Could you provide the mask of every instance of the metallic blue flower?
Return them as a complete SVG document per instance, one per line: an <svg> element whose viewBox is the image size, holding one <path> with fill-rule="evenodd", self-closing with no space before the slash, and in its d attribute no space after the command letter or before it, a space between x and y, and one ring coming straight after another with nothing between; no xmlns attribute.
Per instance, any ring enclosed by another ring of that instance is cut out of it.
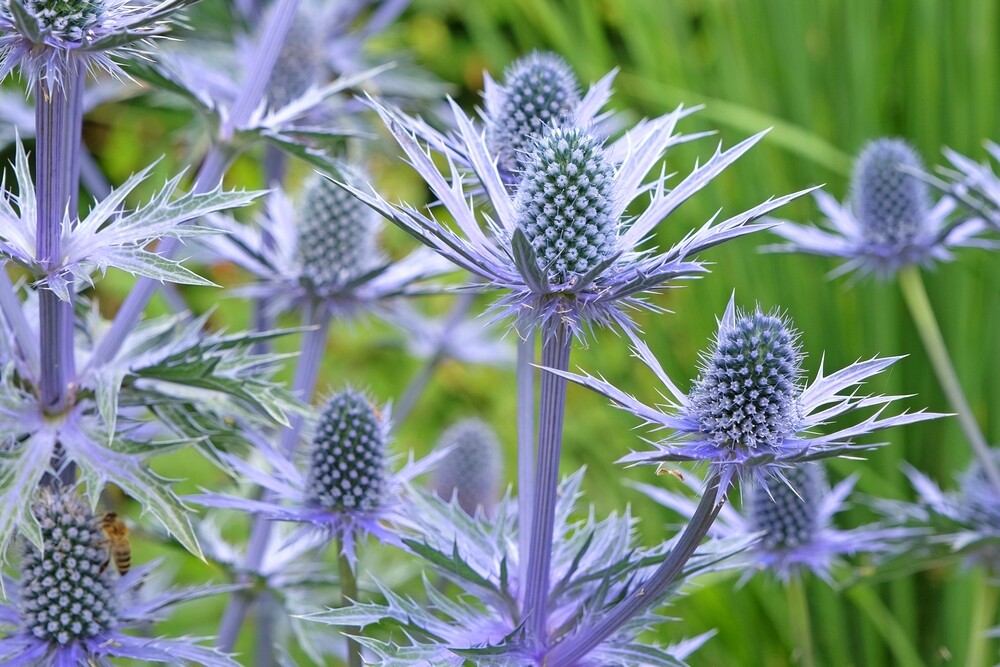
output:
<svg viewBox="0 0 1000 667"><path fill-rule="evenodd" d="M60 83L63 73L76 71L78 66L102 69L125 78L118 61L124 56L140 53L149 40L168 31L170 16L195 0L136 1L132 0L5 0L0 6L0 79L4 78L16 67L20 67L33 89L35 80L43 80L50 90Z"/></svg>
<svg viewBox="0 0 1000 667"><path fill-rule="evenodd" d="M917 520L920 524L925 525L942 518L948 526L942 538L953 550L966 556L969 564L983 564L995 572L1000 571L1000 491L987 477L980 462L974 461L959 478L957 491L945 492L928 477L911 466L905 466L904 471L910 480L919 497L918 505L887 503L886 507L891 509L890 516ZM993 458L1000 464L1000 451L992 450Z"/></svg>
<svg viewBox="0 0 1000 667"><path fill-rule="evenodd" d="M945 149L944 153L951 163L954 169L941 169L946 181L931 179L932 183L947 192L989 223L995 229L1000 230L1000 179L989 162L977 163L969 158L949 149ZM986 142L986 149L993 160L1000 161L1000 146L993 142Z"/></svg>
<svg viewBox="0 0 1000 667"><path fill-rule="evenodd" d="M631 464L656 464L668 461L706 462L721 474L720 494L725 492L734 478L743 477L760 484L786 467L815 459L844 455L878 446L855 444L854 438L890 427L940 417L923 411L882 418L884 409L901 397L843 392L888 368L902 357L873 358L825 376L821 366L815 380L807 386L799 386L797 335L782 319L756 311L747 315L737 310L732 298L720 323L715 346L703 356L701 374L686 395L668 377L645 343L629 332L635 354L667 388L666 405L654 407L645 404L598 377L545 369L608 396L616 406L634 414L656 429L670 429L672 433L654 444L654 451L631 453L619 461ZM842 425L827 436L819 433L818 428L856 409L878 407L875 414L853 425Z"/></svg>
<svg viewBox="0 0 1000 667"><path fill-rule="evenodd" d="M502 480L502 454L500 442L490 426L478 419L465 419L450 426L441 436L436 446L439 450L447 452L433 471L431 485L439 496L447 500L454 496L462 508L470 515L475 515L478 510L491 514L499 499Z"/></svg>
<svg viewBox="0 0 1000 667"><path fill-rule="evenodd" d="M833 523L834 516L846 508L846 502L858 479L853 474L830 489L821 462L808 462L782 469L779 476L767 477L762 485L756 485L745 493L742 511L729 504L723 508L709 531L710 536L723 539L759 535L746 551L736 555L729 564L745 570L740 581L746 581L759 571L767 571L784 581L808 571L833 584L832 569L845 556L886 553L897 549L903 540L916 534L912 529L873 524L841 531ZM688 495L671 491L662 487L638 483L633 486L657 502L690 519L697 505ZM692 491L701 492L703 484L696 476L684 474L684 482Z"/></svg>
<svg viewBox="0 0 1000 667"><path fill-rule="evenodd" d="M505 70L503 85L498 85L486 74L484 90L486 136L488 148L497 158L499 171L516 181L516 175L524 166L524 159L532 153L533 144L546 132L568 121L580 101L579 85L573 72L564 59L554 53L534 52L515 61Z"/></svg>
<svg viewBox="0 0 1000 667"><path fill-rule="evenodd" d="M258 281L234 291L241 295L265 299L273 315L318 304L337 317L351 317L369 311L386 317L392 310L384 304L395 297L418 291L417 283L451 269L450 265L423 247L395 262L384 255L377 243L380 219L326 179L317 176L308 187L302 204L298 208L280 188L269 195L265 214L253 224L243 224L218 215L213 222L215 227L227 233L207 238L202 243L210 260L231 262L251 273ZM347 169L344 174L355 174L357 170Z"/></svg>
<svg viewBox="0 0 1000 667"><path fill-rule="evenodd" d="M664 288L669 281L705 273L706 267L694 257L703 250L767 226L751 222L800 195L794 194L769 201L722 222L710 221L664 253L638 249L664 218L758 141L762 135L755 136L724 152L720 151L669 191L664 174L648 183L644 178L668 148L690 138L673 132L678 120L690 112L680 109L666 116L640 123L618 140L606 145L580 125L559 127L538 141L527 160L529 176L512 196L481 133L453 102L452 108L461 144L458 150L449 149L450 141L399 112L374 104L387 126L460 232L413 207L391 204L376 193L344 184L351 192L438 253L486 282L470 289L501 289L508 293L492 305L499 318L513 316L522 335L546 322L563 321L578 335L593 324L631 329L630 308L657 309L642 296ZM467 175L456 166L456 154L464 155L490 206L482 211L465 193ZM633 219L625 210L641 196L649 196L648 206ZM443 151L449 168L442 170L427 151Z"/></svg>
<svg viewBox="0 0 1000 667"><path fill-rule="evenodd" d="M396 535L387 525L398 519L403 506L402 484L428 470L438 457L428 457L418 462L411 461L395 474L390 469L387 447L391 416L387 408L377 409L362 393L348 389L332 397L317 419L311 445L301 466L277 450L268 436L248 430L244 433L268 470L262 470L252 463L230 454L222 455L238 479L262 487L266 493L263 501L212 492L192 497L190 501L207 506L234 509L279 520L307 524L340 541L341 552L354 564L355 544L359 536L369 534L384 542L398 543Z"/></svg>
<svg viewBox="0 0 1000 667"><path fill-rule="evenodd" d="M165 608L173 604L228 590L223 587L165 591L150 595L150 586L144 586L153 566L136 567L121 577L112 574L113 568L105 568L108 556L103 534L95 517L82 497L70 491L42 489L32 508L41 544L27 546L20 567L22 571L19 582L4 579L7 602L0 605L0 624L9 628L8 634L0 640L0 661L9 667L36 666L111 665L111 658L127 658L140 661L225 667L239 665L230 658L191 639L152 638L127 634L123 630L157 620Z"/></svg>
<svg viewBox="0 0 1000 667"><path fill-rule="evenodd" d="M814 192L817 204L833 228L826 230L785 221L771 230L790 242L766 247L770 251L799 252L842 258L846 260L832 275L841 275L854 271L860 276L872 274L882 277L893 276L898 269L911 264L930 266L934 261L950 261L952 247L990 247L989 243L977 237L985 227L980 219L947 222L957 205L951 197L944 197L935 203L931 202L925 183L916 173L924 171L922 161L909 145L899 139L880 139L867 144L857 159L853 172L850 201L841 205L823 191Z"/></svg>

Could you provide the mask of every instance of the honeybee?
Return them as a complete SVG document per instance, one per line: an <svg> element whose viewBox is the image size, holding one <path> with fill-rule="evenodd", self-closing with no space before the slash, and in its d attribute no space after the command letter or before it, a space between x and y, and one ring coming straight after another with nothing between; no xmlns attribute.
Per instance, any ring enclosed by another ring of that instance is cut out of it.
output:
<svg viewBox="0 0 1000 667"><path fill-rule="evenodd" d="M129 531L123 520L114 512L107 512L101 518L99 524L105 536L104 544L107 550L107 559L99 571L103 574L113 558L118 575L124 575L129 571L131 563L131 546L129 538Z"/></svg>

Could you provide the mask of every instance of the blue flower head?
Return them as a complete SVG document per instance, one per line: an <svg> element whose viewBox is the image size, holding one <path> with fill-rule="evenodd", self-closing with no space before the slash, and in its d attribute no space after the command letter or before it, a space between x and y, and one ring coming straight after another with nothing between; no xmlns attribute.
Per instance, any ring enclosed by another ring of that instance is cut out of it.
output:
<svg viewBox="0 0 1000 667"><path fill-rule="evenodd" d="M377 509L384 501L387 471L386 466L386 434L384 425L374 406L359 392L348 388L331 398L321 412L313 439L306 485L306 503L312 506L340 511L371 511Z"/></svg>
<svg viewBox="0 0 1000 667"><path fill-rule="evenodd" d="M560 285L572 282L612 256L616 249L619 220L613 213L613 168L598 141L580 129L553 129L537 140L525 166L515 200L519 227L534 250L537 267L546 274L550 284Z"/></svg>
<svg viewBox="0 0 1000 667"><path fill-rule="evenodd" d="M547 131L564 123L580 101L579 85L569 65L555 53L534 52L511 63L504 74L504 81L502 86L488 85L485 101L486 140L491 153L498 157L498 165L502 171L511 176L520 171L531 152L531 145Z"/></svg>
<svg viewBox="0 0 1000 667"><path fill-rule="evenodd" d="M934 418L941 415L922 411L883 418L883 410L901 396L862 395L853 388L897 362L901 357L879 358L858 362L826 377L821 366L815 380L806 386L799 381L802 356L797 343L798 335L783 318L757 310L747 314L737 310L732 299L720 321L715 345L702 356L702 368L689 393L682 392L665 373L647 345L628 329L634 353L666 387L666 405L649 406L599 378L550 369L545 369L605 395L619 407L633 413L656 428L672 431L649 452L633 452L619 461L634 464L658 464L668 461L706 462L720 477L719 494L724 494L736 477L762 486L770 476L780 476L788 467L808 461L847 454L874 447L856 444L854 438L889 427ZM876 413L852 425L844 424L826 436L818 428L858 409L877 407Z"/></svg>
<svg viewBox="0 0 1000 667"><path fill-rule="evenodd" d="M442 434L437 444L437 449L447 452L432 473L432 486L439 496L447 500L455 496L460 506L470 515L474 515L479 507L489 514L497 503L502 479L502 458L500 442L490 426L478 419L466 419L451 426Z"/></svg>
<svg viewBox="0 0 1000 667"><path fill-rule="evenodd" d="M777 447L793 433L799 418L798 398L801 391L799 383L802 356L797 343L798 334L776 313L765 314L759 310L741 315L731 325L720 327L715 347L703 357L702 374L695 383L690 395L691 409L703 432L719 446L752 451L760 447Z"/></svg>
<svg viewBox="0 0 1000 667"><path fill-rule="evenodd" d="M764 484L752 487L747 497L747 511L750 532L761 532L760 549L772 552L792 550L800 548L811 543L819 529L819 510L826 482L822 467L817 463L807 463L782 470L782 479L776 476L767 478Z"/></svg>
<svg viewBox="0 0 1000 667"><path fill-rule="evenodd" d="M219 586L151 592L145 585L153 566L138 566L121 576L112 574L113 567L107 568L108 552L99 523L82 496L70 490L42 488L31 508L39 531L40 545L29 544L20 565L20 582L4 580L8 600L0 605L0 623L9 630L0 640L0 663L11 666L53 667L67 665L111 665L110 658L124 658L142 662L201 665L213 667L235 667L237 663L213 649L199 645L192 640L142 637L121 632L129 627L157 620L163 609L172 604L223 591Z"/></svg>
<svg viewBox="0 0 1000 667"><path fill-rule="evenodd" d="M320 294L328 294L341 290L353 280L376 268L384 259L378 247L378 236L381 226L381 218L368 207L324 177L317 175L307 185L298 218L299 234L297 249L303 278ZM341 170L348 181L358 185L366 180L358 169L346 167Z"/></svg>
<svg viewBox="0 0 1000 667"><path fill-rule="evenodd" d="M104 4L103 0L24 0L24 8L37 22L39 28L43 33L52 38L73 42L80 42L98 23Z"/></svg>
<svg viewBox="0 0 1000 667"><path fill-rule="evenodd" d="M786 252L800 252L842 258L847 261L833 273L839 275L855 271L861 276L872 274L887 278L903 267L914 264L928 266L937 261L949 261L953 247L990 247L989 243L977 237L985 226L981 220L971 219L947 222L957 204L950 196L933 203L924 180L917 174L923 171L923 163L913 148L900 139L884 138L870 142L862 151L854 164L850 201L842 205L820 190L814 194L818 205L832 227L828 230L786 222L773 228L774 233L786 239L788 243L770 246L766 250Z"/></svg>
<svg viewBox="0 0 1000 667"><path fill-rule="evenodd" d="M321 83L326 73L326 67L322 27L315 17L305 7L296 12L269 79L266 94L270 106L275 109L279 109L302 97L310 88Z"/></svg>

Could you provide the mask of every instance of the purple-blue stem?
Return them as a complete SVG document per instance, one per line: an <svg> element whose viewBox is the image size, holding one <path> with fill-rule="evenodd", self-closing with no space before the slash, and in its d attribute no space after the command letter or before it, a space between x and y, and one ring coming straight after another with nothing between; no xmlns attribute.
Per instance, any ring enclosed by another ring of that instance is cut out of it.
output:
<svg viewBox="0 0 1000 667"><path fill-rule="evenodd" d="M516 375L517 417L517 462L518 516L519 582L518 599L523 605L525 593L524 583L527 579L527 554L529 550L531 523L532 493L535 472L534 409L534 374L535 335L533 330L525 334L525 339L519 339L517 349Z"/></svg>
<svg viewBox="0 0 1000 667"><path fill-rule="evenodd" d="M572 635L555 645L544 657L542 661L547 667L570 667L579 661L638 613L661 600L661 596L676 579L707 533L726 501L727 493L719 493L720 476L716 471L708 482L694 514L668 556L648 579L636 587L631 594L607 612L595 623L589 627L578 628Z"/></svg>
<svg viewBox="0 0 1000 667"><path fill-rule="evenodd" d="M305 333L302 352L298 360L293 381L292 390L296 397L305 402L310 402L316 386L324 352L330 323L330 315L326 308L319 304L305 316L308 324L316 327ZM227 652L232 650L244 621L254 594L252 590L234 592L228 603L221 622L216 645L220 650ZM259 570L269 543L273 522L266 517L258 516L253 520L243 572L251 573ZM282 431L279 437L279 450L288 457L294 455L303 423L302 415L293 415L289 426ZM237 579L241 583L247 583L250 575L244 574Z"/></svg>
<svg viewBox="0 0 1000 667"><path fill-rule="evenodd" d="M219 184L233 156L227 144L237 127L246 122L263 99L267 84L301 0L277 0L265 26L254 56L247 69L248 77L242 84L226 122L220 129L220 143L216 143L209 151L196 177L193 188L197 192L209 191ZM134 328L159 285L159 281L141 277L133 287L94 354L91 365L105 364L116 355L128 334ZM170 257L181 244L177 239L164 239L159 248L161 254Z"/></svg>
<svg viewBox="0 0 1000 667"><path fill-rule="evenodd" d="M403 393L397 405L393 410L391 426L394 432L405 421L429 383L436 369L448 357L448 345L452 334L461 323L468 313L474 301L475 293L467 292L460 295L457 299L444 323L433 352L420 371L409 383Z"/></svg>
<svg viewBox="0 0 1000 667"><path fill-rule="evenodd" d="M357 580L350 561L340 548L338 555L341 596L341 606L347 606L358 599L358 593ZM358 643L347 636L347 667L362 667L361 647ZM345 636L357 631L357 628L343 628Z"/></svg>
<svg viewBox="0 0 1000 667"><path fill-rule="evenodd" d="M559 478L559 465L562 442L567 380L550 373L544 373L541 377L538 425L536 476L531 496L530 540L528 545L526 578L524 582L524 599L522 617L526 622L530 638L542 647L547 641L549 583L555 511ZM567 371L573 337L568 327L562 321L542 330L542 366Z"/></svg>

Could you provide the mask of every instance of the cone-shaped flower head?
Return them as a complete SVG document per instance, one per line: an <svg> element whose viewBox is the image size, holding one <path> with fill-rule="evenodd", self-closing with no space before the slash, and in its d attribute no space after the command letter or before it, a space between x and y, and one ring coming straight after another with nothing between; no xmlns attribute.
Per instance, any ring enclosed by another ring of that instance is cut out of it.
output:
<svg viewBox="0 0 1000 667"><path fill-rule="evenodd" d="M324 177L318 176L307 186L299 218L299 230L298 251L304 277L321 295L333 292L373 269L380 261L377 240L381 225L381 218L363 203ZM365 178L354 169L342 167L341 171L348 182L358 184L365 182Z"/></svg>
<svg viewBox="0 0 1000 667"><path fill-rule="evenodd" d="M863 234L868 241L875 244L896 245L913 243L924 233L931 207L926 183L912 174L910 170L923 171L924 166L916 151L900 139L884 138L869 143L861 153L855 164L852 182L852 204Z"/></svg>
<svg viewBox="0 0 1000 667"><path fill-rule="evenodd" d="M748 498L748 521L751 532L762 532L760 547L769 552L774 552L798 549L813 542L816 533L820 528L820 508L826 486L823 471L818 463L806 463L782 470L783 479L776 476L768 477L764 484L755 485L751 488Z"/></svg>
<svg viewBox="0 0 1000 667"><path fill-rule="evenodd" d="M104 5L103 0L24 0L24 8L36 20L41 31L58 39L76 42L81 41L87 32L97 24Z"/></svg>
<svg viewBox="0 0 1000 667"><path fill-rule="evenodd" d="M750 454L759 449L775 447L794 432L799 420L798 398L800 393L799 380L802 356L797 343L797 333L775 313L765 314L758 309L752 313L742 314L729 326L721 326L714 349L702 359L702 372L691 392L691 408L703 431L717 446Z"/></svg>
<svg viewBox="0 0 1000 667"><path fill-rule="evenodd" d="M367 512L378 508L384 500L387 472L385 427L376 409L362 393L347 388L329 400L319 418L313 440L306 489L306 500L309 505L330 510Z"/></svg>
<svg viewBox="0 0 1000 667"><path fill-rule="evenodd" d="M489 514L498 501L502 470L502 460L500 443L492 429L479 419L467 419L454 424L443 433L437 445L438 449L448 449L447 453L434 469L432 485L437 494L447 500L454 494L462 508L472 516L480 506Z"/></svg>
<svg viewBox="0 0 1000 667"><path fill-rule="evenodd" d="M300 10L295 17L280 51L268 84L267 97L272 107L280 108L299 98L311 87L320 83L324 73L325 53L320 24L310 12Z"/></svg>
<svg viewBox="0 0 1000 667"><path fill-rule="evenodd" d="M73 492L42 490L32 510L40 528L43 541L42 552L33 546L27 547L21 567L20 610L24 625L37 639L64 646L73 641L90 638L107 631L117 622L112 587L105 565L107 557L103 534L87 504Z"/></svg>
<svg viewBox="0 0 1000 667"><path fill-rule="evenodd" d="M556 54L534 52L510 64L506 71L501 95L486 97L487 141L491 154L498 157L499 167L509 174L518 171L536 139L549 129L557 126L566 120L580 100L579 88L574 74L566 62Z"/></svg>
<svg viewBox="0 0 1000 667"><path fill-rule="evenodd" d="M561 285L585 274L614 253L619 218L612 213L613 167L606 158L599 141L577 128L553 129L537 141L525 168L516 199L520 228L535 251L538 268L547 273L550 284Z"/></svg>

